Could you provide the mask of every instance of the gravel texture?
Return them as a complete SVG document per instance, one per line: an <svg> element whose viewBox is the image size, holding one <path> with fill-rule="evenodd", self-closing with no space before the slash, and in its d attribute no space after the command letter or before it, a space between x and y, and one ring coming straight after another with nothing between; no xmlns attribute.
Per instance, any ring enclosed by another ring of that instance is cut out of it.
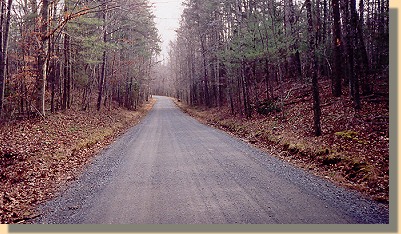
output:
<svg viewBox="0 0 401 234"><path fill-rule="evenodd" d="M43 214L32 223L61 224L193 224L232 224L236 223L257 224L349 224L369 223L384 224L389 223L389 210L383 205L363 198L360 194L336 186L330 182L307 173L261 151L252 146L221 131L201 124L179 110L169 98L157 97L158 101L142 122L128 131L100 154L95 159L79 179L69 185L59 197L42 205L38 210Z"/></svg>

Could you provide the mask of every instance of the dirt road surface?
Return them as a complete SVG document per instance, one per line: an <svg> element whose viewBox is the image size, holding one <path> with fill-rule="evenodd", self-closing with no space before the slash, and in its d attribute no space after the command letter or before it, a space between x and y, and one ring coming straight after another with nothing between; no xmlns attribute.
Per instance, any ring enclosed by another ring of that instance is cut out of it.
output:
<svg viewBox="0 0 401 234"><path fill-rule="evenodd" d="M153 109L141 123L122 136L99 155L95 159L82 176L70 185L62 195L40 207L41 216L34 223L105 224L232 224L236 223L259 224L288 224L311 223L340 224L353 223L389 223L389 210L377 203L365 199L356 193L340 188L325 180L314 176L277 159L221 131L201 124L179 110L170 98L156 97L158 100Z"/></svg>

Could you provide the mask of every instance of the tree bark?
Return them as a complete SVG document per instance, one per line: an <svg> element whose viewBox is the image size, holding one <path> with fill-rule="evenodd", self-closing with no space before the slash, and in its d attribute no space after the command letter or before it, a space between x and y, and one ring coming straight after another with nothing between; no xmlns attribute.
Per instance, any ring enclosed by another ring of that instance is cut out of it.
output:
<svg viewBox="0 0 401 234"><path fill-rule="evenodd" d="M102 99L104 88L105 81L106 75L106 70L107 54L106 49L104 49L102 57L102 61L101 68L100 78L98 90L97 109L99 112L101 109ZM103 11L103 41L106 45L107 41L107 18L107 14L106 9L107 11L107 7L106 3L105 3Z"/></svg>
<svg viewBox="0 0 401 234"><path fill-rule="evenodd" d="M12 0L8 0L7 5L7 12L5 25L3 25L4 23L3 13L4 13L5 4L3 1L1 4L1 20L0 24L1 30L0 35L1 33L0 40L0 94L0 119L4 113L3 112L5 93L6 82L7 74L6 70L7 66L8 48L8 41L10 24L11 12Z"/></svg>
<svg viewBox="0 0 401 234"><path fill-rule="evenodd" d="M0 120L3 114L3 104L5 88L5 82L4 77L5 71L4 73L4 68L3 64L5 63L5 60L3 52L3 26L5 7L5 3L2 1L0 1Z"/></svg>
<svg viewBox="0 0 401 234"><path fill-rule="evenodd" d="M206 36L201 35L201 47L203 63L204 81L204 91L205 105L208 107L212 106L211 105L209 91L209 84L207 65L206 50L206 46L205 44L206 38L203 38Z"/></svg>
<svg viewBox="0 0 401 234"><path fill-rule="evenodd" d="M350 0L350 4L351 24L351 31L350 29L351 37L351 41L352 41L350 45L351 46L350 51L352 51L353 56L353 60L351 60L351 66L352 66L356 63L359 68L359 64L358 61L355 61L355 53L354 55L355 46L357 43L357 33L356 31L358 27L358 17L356 9L356 0ZM354 95L355 109L359 110L360 108L361 110L361 105L359 89L359 76L360 75L356 74L354 67L353 69L353 73L351 73L353 77L354 85L354 91L353 89Z"/></svg>
<svg viewBox="0 0 401 234"><path fill-rule="evenodd" d="M333 20L334 20L333 25L333 30L334 38L333 36L334 52L334 59L335 69L334 76L332 80L332 94L336 97L340 97L342 93L342 89L341 84L343 74L342 71L341 50L342 45L341 24L339 5L339 0L332 0Z"/></svg>
<svg viewBox="0 0 401 234"><path fill-rule="evenodd" d="M68 33L65 33L64 38L64 64L63 73L64 81L63 100L63 110L69 109L70 83L71 85L70 78L70 59L70 52L69 54L70 48L70 35L69 37Z"/></svg>
<svg viewBox="0 0 401 234"><path fill-rule="evenodd" d="M314 130L316 136L321 136L322 132L321 131L321 112L319 90L317 74L316 72L317 68L316 53L315 36L315 32L313 22L312 13L311 0L306 0L305 4L307 9L308 26L309 38L309 50L310 64L312 80L313 105L314 117Z"/></svg>
<svg viewBox="0 0 401 234"><path fill-rule="evenodd" d="M357 28L357 51L359 52L360 62L362 63L361 82L362 91L363 95L369 95L373 92L373 88L369 80L370 69L369 60L365 44L365 41L363 33L364 21L364 1L360 0L359 6L360 8L359 12L360 10L359 20Z"/></svg>
<svg viewBox="0 0 401 234"><path fill-rule="evenodd" d="M36 91L37 89L36 98L36 109L44 118L46 114L45 109L46 86L47 72L47 59L48 61L47 52L48 28L48 18L49 0L42 0L41 16L40 21L40 45L38 57L38 75L36 83Z"/></svg>

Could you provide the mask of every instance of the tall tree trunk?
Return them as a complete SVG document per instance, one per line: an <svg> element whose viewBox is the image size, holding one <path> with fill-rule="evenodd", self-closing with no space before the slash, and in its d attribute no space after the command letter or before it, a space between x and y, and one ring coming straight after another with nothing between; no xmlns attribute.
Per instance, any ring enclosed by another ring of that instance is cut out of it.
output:
<svg viewBox="0 0 401 234"><path fill-rule="evenodd" d="M1 15L0 30L1 28L0 37L0 91L0 119L3 114L5 114L3 112L5 93L6 82L7 74L6 70L7 66L8 48L8 40L10 24L11 12L12 0L8 0L7 5L7 12L5 25L2 24L4 24L4 20L3 16L4 12L5 5L4 7L4 2L1 3Z"/></svg>
<svg viewBox="0 0 401 234"><path fill-rule="evenodd" d="M55 58L51 58L51 60L49 64L49 77L51 93L51 113L54 113L55 111L55 87L56 77L55 79L56 73L56 60ZM54 54L54 48L50 47L52 46L50 45L55 43L54 38L52 35L51 40L49 40L48 46L50 55Z"/></svg>
<svg viewBox="0 0 401 234"><path fill-rule="evenodd" d="M218 65L220 71L219 74L219 98L220 104L219 102L219 107L223 107L226 102L226 96L227 80L226 69L224 65L219 61L218 60L219 65L219 67Z"/></svg>
<svg viewBox="0 0 401 234"><path fill-rule="evenodd" d="M3 114L3 107L5 88L5 82L4 75L5 73L3 64L5 63L5 57L3 53L3 26L5 7L5 2L1 1L0 2L0 120Z"/></svg>
<svg viewBox="0 0 401 234"><path fill-rule="evenodd" d="M323 3L323 23L322 28L323 42L326 46L326 41L328 36L327 33L328 29L327 31L328 17L328 5L327 0L324 0ZM337 0L337 4L338 4L338 0Z"/></svg>
<svg viewBox="0 0 401 234"><path fill-rule="evenodd" d="M59 82L60 77L59 68L59 60L56 56L52 56L55 54L58 55L60 49L59 45L58 40L55 35L51 35L51 41L50 39L48 44L51 58L50 69L50 74L51 96L51 111L53 114L56 110L56 83ZM57 22L57 5L54 1L52 4L52 15L53 13L52 20L53 22Z"/></svg>
<svg viewBox="0 0 401 234"><path fill-rule="evenodd" d="M104 49L102 57L102 61L101 68L100 78L98 90L97 109L99 112L101 109L102 99L104 88L105 81L106 75L106 68L107 56L106 49ZM107 41L107 16L107 5L105 2L103 12L103 42L106 43Z"/></svg>
<svg viewBox="0 0 401 234"><path fill-rule="evenodd" d="M321 128L321 112L319 90L317 74L316 70L317 70L316 52L315 37L315 32L313 22L311 0L306 0L305 4L307 9L308 26L309 38L309 47L310 67L312 79L313 106L314 116L314 127L315 135L318 136L322 135Z"/></svg>
<svg viewBox="0 0 401 234"><path fill-rule="evenodd" d="M388 8L388 2L383 0L379 1L378 2L378 19L377 23L378 27L378 40L377 38L378 44L378 71L381 71L383 68L383 66L388 66L389 62L388 47L389 40L388 33L386 33L386 25L387 21L386 20L386 16L388 13L386 12L386 8Z"/></svg>
<svg viewBox="0 0 401 234"><path fill-rule="evenodd" d="M64 39L64 64L63 73L64 81L63 100L63 108L61 109L65 110L69 108L70 84L71 84L70 79L70 66L69 68L70 62L70 52L69 54L70 46L70 37L67 32L66 34L65 32Z"/></svg>
<svg viewBox="0 0 401 234"><path fill-rule="evenodd" d="M345 25L346 37L345 35L346 41L346 48L348 61L347 62L347 67L348 71L346 81L349 82L349 93L351 98L353 98L354 102L356 102L355 91L356 90L355 83L356 78L355 73L355 53L354 49L355 45L354 36L355 32L353 27L352 29L352 12L350 9L350 1L346 0L343 0L342 5L343 3L343 13Z"/></svg>
<svg viewBox="0 0 401 234"><path fill-rule="evenodd" d="M49 0L42 0L42 4L40 22L40 45L38 57L38 74L36 84L36 108L39 113L44 117L46 115L45 110L46 85L47 73L47 58L48 60L47 51L48 29L48 18Z"/></svg>
<svg viewBox="0 0 401 234"><path fill-rule="evenodd" d="M68 98L69 74L68 70L69 58L68 54L69 46L69 36L67 31L67 27L65 27L64 38L63 46L64 46L63 50L64 54L63 81L63 95L62 110L66 110L68 107ZM64 0L64 14L67 15L68 13L68 0Z"/></svg>
<svg viewBox="0 0 401 234"><path fill-rule="evenodd" d="M266 92L265 90L266 96L266 100L270 100L270 94L269 90L270 86L269 88L270 84L269 81L270 77L269 66L269 61L268 56L265 56L264 61L265 59L264 63L265 61L264 68L264 74L265 82Z"/></svg>
<svg viewBox="0 0 401 234"><path fill-rule="evenodd" d="M211 105L209 92L209 88L208 70L206 52L206 46L205 44L206 38L203 38L206 36L201 35L201 47L203 63L204 81L204 91L205 105L208 107L212 106Z"/></svg>
<svg viewBox="0 0 401 234"><path fill-rule="evenodd" d="M359 61L355 61L355 56L354 51L357 44L357 33L356 31L358 27L358 15L356 9L356 0L350 0L351 26L351 31L350 29L351 35L351 44L352 48L351 48L353 55L353 62L351 59L352 65L356 63L359 68ZM353 69L354 72L352 73L354 82L354 95L355 109L361 109L360 95L359 84L359 74L356 74L355 69Z"/></svg>
<svg viewBox="0 0 401 234"><path fill-rule="evenodd" d="M357 28L357 50L359 54L360 60L362 64L361 79L361 83L362 91L364 95L368 95L372 93L373 92L373 88L369 80L370 69L369 60L365 44L365 41L363 33L364 21L364 1L360 0L359 4L360 10L359 20Z"/></svg>
<svg viewBox="0 0 401 234"><path fill-rule="evenodd" d="M249 64L245 62L243 66L244 66L243 71L243 78L244 96L244 103L245 113L247 118L251 118L252 117L252 113L250 93L250 69Z"/></svg>
<svg viewBox="0 0 401 234"><path fill-rule="evenodd" d="M332 0L333 20L334 20L333 25L333 30L334 38L333 36L334 52L334 59L335 69L334 76L332 79L332 94L336 97L340 97L342 93L341 84L343 74L342 71L341 46L342 47L341 23L339 5L339 0Z"/></svg>

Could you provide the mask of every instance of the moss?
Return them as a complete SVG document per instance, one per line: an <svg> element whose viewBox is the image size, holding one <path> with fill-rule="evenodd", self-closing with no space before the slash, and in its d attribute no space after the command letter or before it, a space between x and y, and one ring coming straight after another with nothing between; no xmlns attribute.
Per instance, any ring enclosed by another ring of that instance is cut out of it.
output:
<svg viewBox="0 0 401 234"><path fill-rule="evenodd" d="M369 144L367 141L358 139L357 142L360 144L364 144L365 145Z"/></svg>
<svg viewBox="0 0 401 234"><path fill-rule="evenodd" d="M299 143L287 143L284 145L288 145L287 150L292 153L301 153L301 155L304 151L305 153L305 146L303 144Z"/></svg>
<svg viewBox="0 0 401 234"><path fill-rule="evenodd" d="M71 132L75 132L79 130L80 129L76 127L72 127L68 130Z"/></svg>
<svg viewBox="0 0 401 234"><path fill-rule="evenodd" d="M348 139L355 140L359 140L357 136L358 136L358 133L354 131L346 130L348 131L336 132L335 135L337 136Z"/></svg>
<svg viewBox="0 0 401 234"><path fill-rule="evenodd" d="M358 139L358 135L359 135L357 132L348 130L349 131L336 132L335 135L346 139L352 140L360 144L368 144L368 142L360 139L359 137Z"/></svg>
<svg viewBox="0 0 401 234"><path fill-rule="evenodd" d="M319 156L328 155L332 153L333 153L331 149L323 147L324 148L321 148L317 150L314 152L316 156Z"/></svg>
<svg viewBox="0 0 401 234"><path fill-rule="evenodd" d="M275 143L280 143L281 140L279 139L281 138L271 135L269 136L268 137L268 141Z"/></svg>

